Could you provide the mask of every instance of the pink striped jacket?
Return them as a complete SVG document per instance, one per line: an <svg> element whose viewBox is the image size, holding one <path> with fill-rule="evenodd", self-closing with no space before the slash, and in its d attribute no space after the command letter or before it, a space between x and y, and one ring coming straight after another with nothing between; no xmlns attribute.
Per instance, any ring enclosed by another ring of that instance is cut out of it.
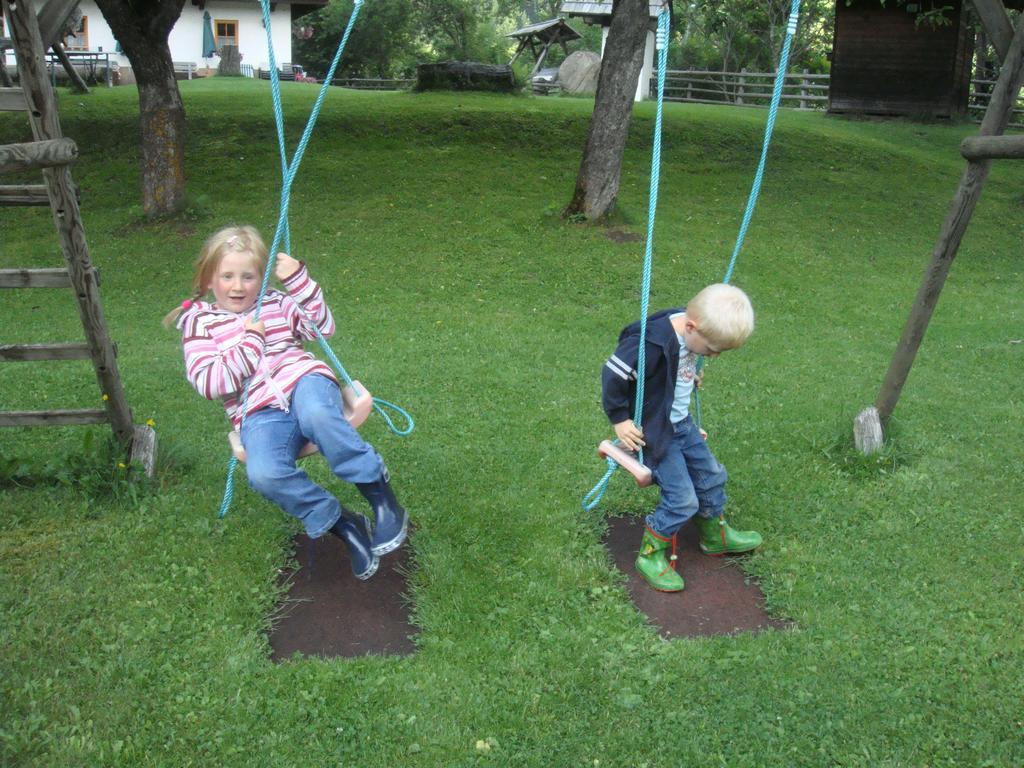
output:
<svg viewBox="0 0 1024 768"><path fill-rule="evenodd" d="M268 406L288 411L290 394L302 376L312 373L319 373L338 381L330 367L303 349L302 341L317 338L314 330L300 311L299 306L316 323L324 337L330 337L335 329L333 317L323 298L322 290L303 266L283 284L288 294L272 290L265 293L259 318L265 325L265 341L257 332L245 330L244 323L248 313L238 314L219 309L204 301L196 302L180 316L177 325L182 334L187 379L199 393L210 400L221 399L229 418L236 427L241 423L241 399L247 379L252 378L246 410L247 414Z"/></svg>

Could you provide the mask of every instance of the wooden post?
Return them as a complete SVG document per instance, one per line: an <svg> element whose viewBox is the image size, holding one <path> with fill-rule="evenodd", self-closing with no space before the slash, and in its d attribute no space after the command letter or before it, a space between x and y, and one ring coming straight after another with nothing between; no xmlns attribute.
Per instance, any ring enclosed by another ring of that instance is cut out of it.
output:
<svg viewBox="0 0 1024 768"><path fill-rule="evenodd" d="M71 61L62 45L55 42L52 46L53 51L60 61L71 82L72 91L82 94L87 94L90 92L87 84Z"/></svg>
<svg viewBox="0 0 1024 768"><path fill-rule="evenodd" d="M530 74L531 78L535 73L541 69L543 62L546 57L550 47L550 42L544 46L539 56L536 60L534 67Z"/></svg>
<svg viewBox="0 0 1024 768"><path fill-rule="evenodd" d="M983 159L969 162L953 200L901 337L875 404L883 423L887 422L894 409L919 348L950 268L990 170L991 160ZM1024 73L1024 19L1018 25L1006 55L978 136L1001 135L1009 122Z"/></svg>
<svg viewBox="0 0 1024 768"><path fill-rule="evenodd" d="M522 53L525 49L526 45L526 41L524 39L520 39L517 47L511 59L509 60L508 65L511 67Z"/></svg>
<svg viewBox="0 0 1024 768"><path fill-rule="evenodd" d="M962 156L969 161L975 161L989 159L1024 159L1024 136L1014 135L1012 136L981 136L967 137L962 141L960 149Z"/></svg>
<svg viewBox="0 0 1024 768"><path fill-rule="evenodd" d="M0 288L6 289L25 288L65 288L70 287L70 279L66 269L60 268L38 268L34 269L0 269Z"/></svg>
<svg viewBox="0 0 1024 768"><path fill-rule="evenodd" d="M123 445L129 445L133 438L132 417L119 373L114 346L108 334L74 187L67 165L44 170L54 220L69 274L103 400L114 434ZM63 139L53 92L47 81L43 46L38 25L31 3L0 0L10 24L12 37L18 60L19 79L27 101L34 138L38 141ZM65 0L50 0L64 8Z"/></svg>
<svg viewBox="0 0 1024 768"><path fill-rule="evenodd" d="M48 193L45 185L40 184L36 185L6 185L0 186L0 206L49 206L49 200Z"/></svg>
<svg viewBox="0 0 1024 768"><path fill-rule="evenodd" d="M70 16L79 3L79 0L47 0L38 11L36 26L42 42L42 50L44 51L52 46L54 42L58 42L62 39L61 32L65 27Z"/></svg>
<svg viewBox="0 0 1024 768"><path fill-rule="evenodd" d="M1013 29L1001 0L973 0L978 15L986 32L996 51L998 57L1001 62L1005 61L1013 36Z"/></svg>
<svg viewBox="0 0 1024 768"><path fill-rule="evenodd" d="M808 95L808 91L807 86L809 86L810 82L806 76L810 71L804 68L802 72L805 77L802 78L801 85L801 99L799 103L799 109L804 110L808 108L807 105L808 103L806 99Z"/></svg>
<svg viewBox="0 0 1024 768"><path fill-rule="evenodd" d="M24 171L67 166L77 160L77 147L70 138L57 138L25 143L0 145L0 174L15 173Z"/></svg>
<svg viewBox="0 0 1024 768"><path fill-rule="evenodd" d="M746 68L742 68L739 76L737 89L735 98L735 102L738 106L744 104L745 86L745 74L748 70Z"/></svg>
<svg viewBox="0 0 1024 768"><path fill-rule="evenodd" d="M884 442L883 432L877 408L867 407L856 417L854 424L854 438L856 448L865 455L869 455L880 449Z"/></svg>
<svg viewBox="0 0 1024 768"><path fill-rule="evenodd" d="M147 477L152 477L155 472L157 445L157 436L155 430L147 425L139 425L134 428L134 432L129 460L130 464L141 464Z"/></svg>

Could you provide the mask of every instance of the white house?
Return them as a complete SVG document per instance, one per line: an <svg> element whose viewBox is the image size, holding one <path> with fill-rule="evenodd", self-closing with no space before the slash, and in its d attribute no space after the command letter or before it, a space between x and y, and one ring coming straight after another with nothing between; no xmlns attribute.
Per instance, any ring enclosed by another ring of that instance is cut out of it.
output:
<svg viewBox="0 0 1024 768"><path fill-rule="evenodd" d="M203 56L205 14L208 12L216 48L228 44L237 45L244 63L259 69L269 69L267 42L260 3L256 0L188 0L183 7L180 17L169 36L169 45L173 62L193 63L198 71L217 70L219 55ZM129 59L118 51L119 46L94 0L82 0L79 7L83 17L77 35L67 38L65 44L67 51L110 54L111 65L119 65L122 75L121 82L132 82ZM272 2L270 15L275 58L278 65L292 62L292 19L326 4L327 0L306 0L300 4ZM8 65L14 65L13 52L8 51Z"/></svg>
<svg viewBox="0 0 1024 768"><path fill-rule="evenodd" d="M612 0L563 0L559 13L564 16L582 18L586 24L602 26L602 58L609 31L613 4ZM646 38L643 63L634 100L640 101L650 96L650 84L655 58L655 33L657 26L657 18L661 11L663 4L661 0L649 0L649 16L651 20ZM671 9L671 0L667 0L669 8Z"/></svg>

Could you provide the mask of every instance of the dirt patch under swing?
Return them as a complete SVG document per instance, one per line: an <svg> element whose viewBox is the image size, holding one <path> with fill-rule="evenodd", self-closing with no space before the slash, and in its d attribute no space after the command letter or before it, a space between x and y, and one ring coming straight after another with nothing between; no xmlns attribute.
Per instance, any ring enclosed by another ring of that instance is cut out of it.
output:
<svg viewBox="0 0 1024 768"><path fill-rule="evenodd" d="M787 628L787 623L769 616L765 611L763 594L730 557L711 557L700 553L695 525L686 524L679 535L678 568L685 581L685 590L677 593L663 593L650 588L633 566L645 524L641 517L612 517L607 520L609 529L605 544L613 556L615 564L628 578L628 590L635 605L659 630L663 637L720 635L748 631Z"/></svg>

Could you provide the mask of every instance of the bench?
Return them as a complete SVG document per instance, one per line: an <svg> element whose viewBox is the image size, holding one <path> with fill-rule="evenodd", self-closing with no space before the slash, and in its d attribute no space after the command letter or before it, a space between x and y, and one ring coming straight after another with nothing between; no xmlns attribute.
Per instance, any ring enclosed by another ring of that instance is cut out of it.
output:
<svg viewBox="0 0 1024 768"><path fill-rule="evenodd" d="M191 81L196 74L197 68L196 62L172 62L176 78L177 80L179 75L186 76L183 78Z"/></svg>
<svg viewBox="0 0 1024 768"><path fill-rule="evenodd" d="M300 65L296 65L289 63L283 63L278 73L280 81L294 81L297 75L304 76L304 70ZM259 69L259 79L270 80L271 74L269 70Z"/></svg>

